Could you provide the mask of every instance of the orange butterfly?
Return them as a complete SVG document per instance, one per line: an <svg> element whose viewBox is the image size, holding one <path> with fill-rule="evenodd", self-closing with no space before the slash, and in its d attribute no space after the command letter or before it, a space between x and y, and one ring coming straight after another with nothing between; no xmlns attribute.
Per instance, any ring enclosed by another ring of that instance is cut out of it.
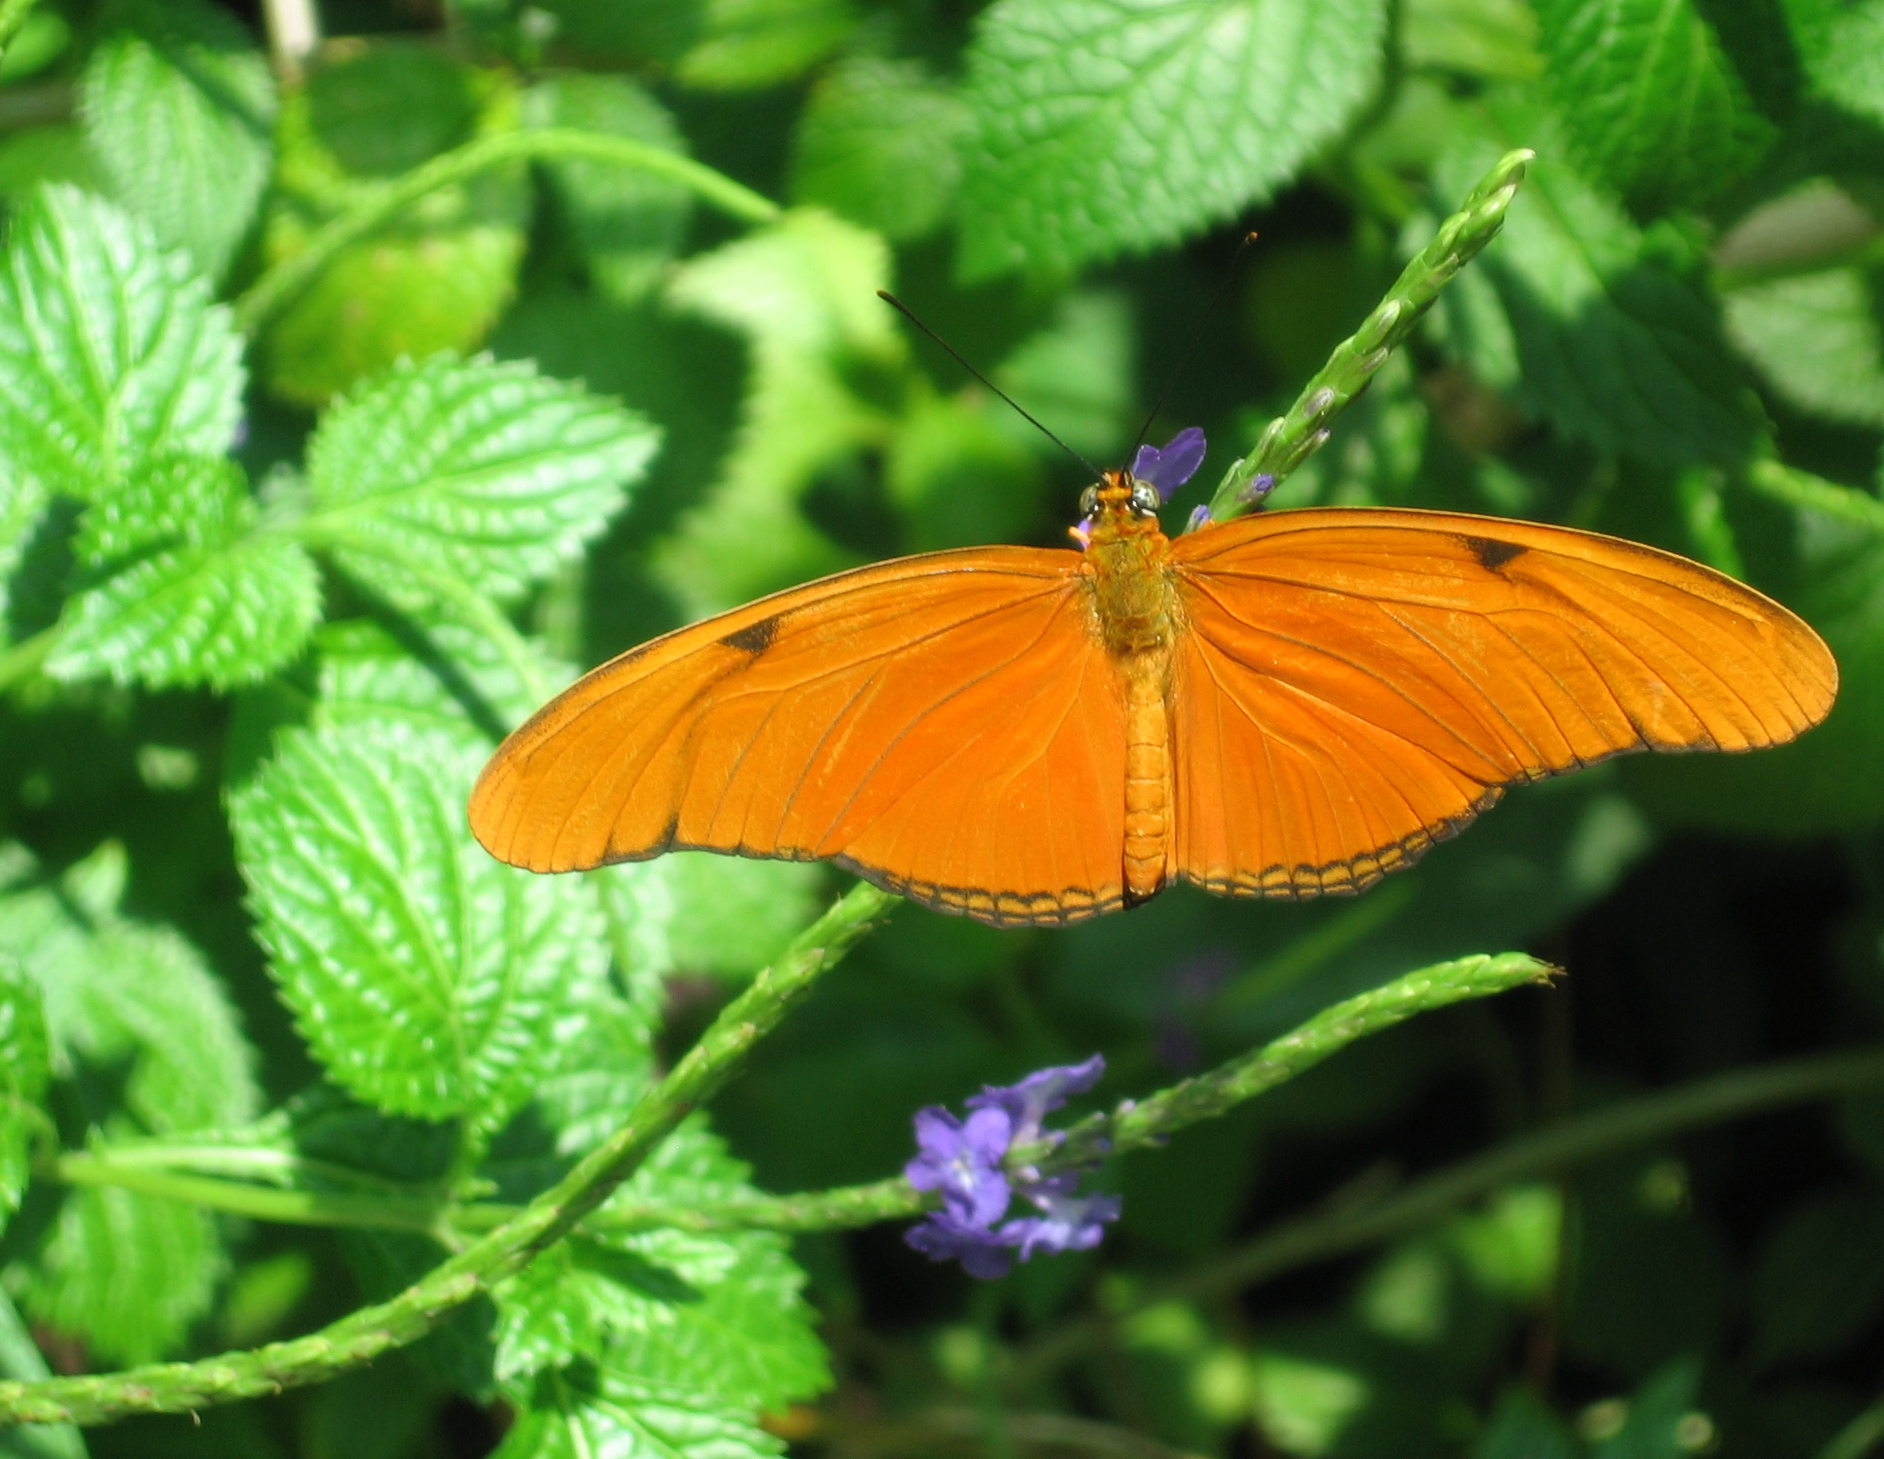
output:
<svg viewBox="0 0 1884 1459"><path fill-rule="evenodd" d="M662 636L594 670L509 736L485 769L469 803L473 832L496 858L537 871L567 871L689 848L788 860L827 858L912 901L1000 926L1067 924L1145 901L1179 878L1228 895L1296 897L1361 889L1463 827L1505 788L1633 750L1752 749L1790 741L1827 715L1838 670L1824 642L1789 610L1718 572L1666 552L1579 530L1430 510L1335 508L1271 511L1166 539L1156 508L1203 459L1203 433L1191 429L1086 491L1079 551L997 546L923 554L840 573Z"/></svg>

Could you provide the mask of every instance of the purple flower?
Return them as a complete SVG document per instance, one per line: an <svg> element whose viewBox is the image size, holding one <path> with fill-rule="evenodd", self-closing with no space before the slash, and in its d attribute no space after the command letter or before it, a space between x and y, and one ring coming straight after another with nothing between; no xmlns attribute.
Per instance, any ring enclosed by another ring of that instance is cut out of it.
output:
<svg viewBox="0 0 1884 1459"><path fill-rule="evenodd" d="M1081 1197L1071 1194L1070 1186L1066 1193L1044 1189L1028 1196L1045 1214L1039 1217L1017 1219L1003 1224L1001 1236L1019 1248L1020 1260L1029 1260L1035 1253L1052 1254L1095 1248L1104 1236L1103 1225L1118 1218L1122 1207L1119 1196L1100 1194Z"/></svg>
<svg viewBox="0 0 1884 1459"><path fill-rule="evenodd" d="M984 1086L983 1091L967 1100L967 1108L975 1111L1002 1110L1013 1123L1009 1145L1030 1143L1039 1137L1044 1115L1062 1107L1071 1095L1083 1093L1092 1088L1104 1073L1104 1056L1096 1055L1079 1065L1049 1067L1027 1076L1013 1086Z"/></svg>
<svg viewBox="0 0 1884 1459"><path fill-rule="evenodd" d="M1015 1244L1005 1234L963 1219L945 1207L927 1215L923 1221L905 1233L906 1244L937 1262L957 1259L968 1274L985 1281L1007 1275L1011 1264L1010 1248Z"/></svg>
<svg viewBox="0 0 1884 1459"><path fill-rule="evenodd" d="M965 1221L987 1228L1004 1214L1010 1200L1010 1187L1001 1163L1011 1142L1011 1122L1006 1113L997 1109L978 1110L963 1122L939 1106L930 1106L918 1111L914 1118L919 1155L905 1166L905 1176L916 1189L941 1191L945 1210Z"/></svg>
<svg viewBox="0 0 1884 1459"><path fill-rule="evenodd" d="M1140 445L1129 468L1132 477L1156 488L1162 500L1168 501L1175 492L1188 481L1200 466L1206 453L1205 436L1200 428L1191 427L1177 433L1163 448Z"/></svg>
<svg viewBox="0 0 1884 1459"><path fill-rule="evenodd" d="M1097 1055L1082 1064L1043 1069L1011 1086L988 1086L967 1102L971 1113L963 1121L936 1105L919 1110L914 1121L919 1154L905 1166L905 1176L916 1189L941 1192L943 1203L904 1235L908 1245L937 1261L958 1260L969 1274L985 1280L1007 1274L1010 1248L1019 1248L1020 1258L1095 1247L1102 1238L1104 1224L1117 1218L1120 1204L1116 1195L1077 1196L1078 1174L1068 1172L1044 1178L1030 1166L1009 1174L1004 1163L1012 1147L1039 1139L1043 1117L1062 1106L1069 1096L1092 1088L1104 1072L1104 1059ZM1002 1222L1013 1193L1021 1194L1044 1214Z"/></svg>
<svg viewBox="0 0 1884 1459"><path fill-rule="evenodd" d="M1253 504L1260 503L1273 490L1277 483L1275 475L1266 472L1258 474L1237 492L1237 499L1244 504Z"/></svg>
<svg viewBox="0 0 1884 1459"><path fill-rule="evenodd" d="M1209 504L1200 504L1192 510L1184 530L1188 533L1199 529L1210 522L1211 518Z"/></svg>

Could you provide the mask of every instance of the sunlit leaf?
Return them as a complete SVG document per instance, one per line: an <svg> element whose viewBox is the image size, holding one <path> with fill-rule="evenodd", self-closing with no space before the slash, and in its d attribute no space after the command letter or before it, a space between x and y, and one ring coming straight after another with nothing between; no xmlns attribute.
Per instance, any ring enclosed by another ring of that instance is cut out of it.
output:
<svg viewBox="0 0 1884 1459"><path fill-rule="evenodd" d="M1798 408L1857 425L1884 426L1884 329L1872 276L1854 267L1773 280L1733 290L1724 301L1729 335L1779 395Z"/></svg>
<svg viewBox="0 0 1884 1459"><path fill-rule="evenodd" d="M676 62L676 76L685 84L711 90L738 90L772 85L798 75L836 48L858 22L850 0L703 0L698 40Z"/></svg>
<svg viewBox="0 0 1884 1459"><path fill-rule="evenodd" d="M282 533L257 528L255 506L239 467L225 459L166 457L146 465L109 498L90 508L73 547L87 586L75 597L46 668L57 677L75 680L101 676L155 686L204 684L226 689L261 678L298 653L320 614L320 586L313 562L299 545Z"/></svg>
<svg viewBox="0 0 1884 1459"><path fill-rule="evenodd" d="M185 249L204 275L220 276L249 227L270 171L275 104L273 78L264 55L244 28L224 10L198 0L140 0L118 12L125 24L108 34L89 60L81 82L81 110L87 139L111 181L115 195L150 225L164 244Z"/></svg>
<svg viewBox="0 0 1884 1459"><path fill-rule="evenodd" d="M1376 84L1387 11L1377 0L1333 0L1307 6L1258 0L1177 0L1004 0L983 13L969 57L968 101L976 117L978 142L969 152L962 216L962 267L973 277L1019 268L1047 276L1069 272L1084 260L1149 250L1219 222L1271 193L1343 124Z"/></svg>
<svg viewBox="0 0 1884 1459"><path fill-rule="evenodd" d="M210 303L209 288L182 254L162 251L148 228L102 200L62 185L40 189L13 220L0 287L0 455L9 473L29 477L45 490L86 497L104 496L144 461L162 452L217 455L228 448L235 430L243 381L238 342L225 308Z"/></svg>
<svg viewBox="0 0 1884 1459"><path fill-rule="evenodd" d="M439 356L400 367L361 388L329 412L307 445L307 468L312 507L304 535L333 548L344 568L397 604L423 608L439 595L423 574L442 570L493 598L513 598L572 556L607 523L654 453L659 433L641 418L581 388L541 376L526 363L465 362Z"/></svg>
<svg viewBox="0 0 1884 1459"><path fill-rule="evenodd" d="M39 986L15 955L10 951L0 955L0 1217L16 1211L30 1174L29 1159L34 1143L47 1128L41 1106L50 1076L49 1049Z"/></svg>
<svg viewBox="0 0 1884 1459"><path fill-rule="evenodd" d="M541 1375L494 1459L769 1459L784 1452L784 1444L758 1427L750 1415L686 1388L651 1383L632 1371L612 1365L599 1371L589 1368Z"/></svg>
<svg viewBox="0 0 1884 1459"><path fill-rule="evenodd" d="M389 1112L435 1119L469 1115L494 1128L527 1097L534 1078L555 1059L555 1043L601 973L607 956L593 896L580 879L534 877L497 864L464 833L463 806L479 761L460 739L389 722L283 735L277 757L233 798L237 850L278 986L315 1054L335 1081L363 1100Z"/></svg>

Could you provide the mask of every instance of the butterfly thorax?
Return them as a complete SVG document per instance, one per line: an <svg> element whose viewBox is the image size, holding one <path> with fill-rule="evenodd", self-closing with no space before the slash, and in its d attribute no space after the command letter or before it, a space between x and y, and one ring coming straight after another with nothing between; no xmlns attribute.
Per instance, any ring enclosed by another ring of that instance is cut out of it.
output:
<svg viewBox="0 0 1884 1459"><path fill-rule="evenodd" d="M1175 636L1178 599L1169 568L1169 542L1160 529L1156 513L1143 509L1144 491L1127 472L1108 472L1088 498L1093 505L1084 531L1085 573L1091 583L1097 624L1109 650L1119 659L1150 653L1161 658Z"/></svg>
<svg viewBox="0 0 1884 1459"><path fill-rule="evenodd" d="M1172 847L1170 812L1173 792L1169 718L1171 653L1178 626L1179 601L1169 562L1169 542L1160 529L1150 493L1126 472L1111 472L1087 497L1088 519L1080 535L1085 549L1083 568L1091 587L1096 625L1119 671L1126 730L1123 883L1128 906L1154 896L1169 879Z"/></svg>

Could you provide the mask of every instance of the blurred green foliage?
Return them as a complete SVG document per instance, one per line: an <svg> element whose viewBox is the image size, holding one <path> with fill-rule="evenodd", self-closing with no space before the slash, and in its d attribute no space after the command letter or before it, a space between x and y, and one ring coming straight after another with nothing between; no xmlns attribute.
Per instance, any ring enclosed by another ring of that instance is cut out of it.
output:
<svg viewBox="0 0 1884 1459"><path fill-rule="evenodd" d="M1233 905L1177 890L1130 914L1062 932L1001 932L907 908L825 980L734 1087L657 1151L623 1198L682 1206L894 1176L918 1106L1103 1049L1109 1098L1144 1095L1292 1028L1328 1004L1435 960L1522 946L1568 967L1561 985L1425 1016L1106 1173L1125 1215L1106 1245L978 1288L902 1248L896 1233L585 1231L413 1347L322 1387L187 1419L0 1432L0 1454L384 1456L1060 1454L1850 1459L1884 1449L1884 1095L1860 1094L1522 1172L1314 1262L1248 1265L1291 1220L1331 1221L1545 1125L1683 1081L1878 1037L1884 1011L1884 3L1869 0L328 0L301 55L287 0L8 0L0 72L0 749L0 1376L25 1379L249 1346L316 1328L435 1265L450 1232L265 1223L213 1198L216 1182L322 1199L524 1202L621 1121L640 1090L835 889L825 869L678 856L585 878L531 878L494 865L467 837L462 802L489 745L583 666L695 616L860 560L973 542L1063 542L1081 472L873 296L892 286L1003 388L1094 460L1199 423L1221 471L1288 402L1501 153L1538 152L1501 239L1468 268L1273 503L1417 504L1556 520L1660 544L1734 572L1795 606L1836 649L1844 687L1826 727L1754 758L1638 759L1516 793L1463 838L1353 902ZM428 190L264 308L251 292L442 158L510 137L522 150ZM573 132L691 160L755 191L744 210L668 171L558 149Z"/></svg>

